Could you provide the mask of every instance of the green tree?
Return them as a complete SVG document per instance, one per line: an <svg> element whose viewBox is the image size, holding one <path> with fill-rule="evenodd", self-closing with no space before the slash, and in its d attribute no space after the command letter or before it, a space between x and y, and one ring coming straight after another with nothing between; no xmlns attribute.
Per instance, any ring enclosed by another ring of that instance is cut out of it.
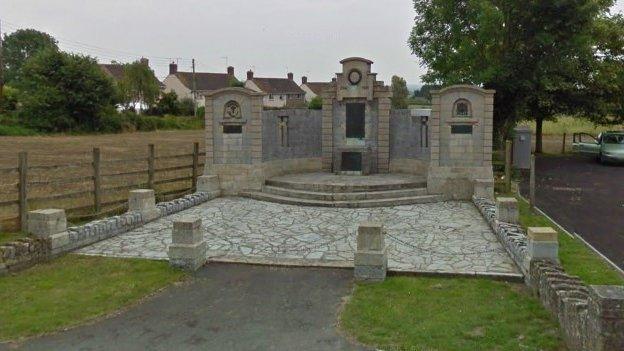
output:
<svg viewBox="0 0 624 351"><path fill-rule="evenodd" d="M316 97L312 98L308 104L308 108L314 110L321 110L323 102L321 96L314 96Z"/></svg>
<svg viewBox="0 0 624 351"><path fill-rule="evenodd" d="M396 75L391 77L391 87L393 95L391 99L391 103L393 108L398 109L404 109L408 108L408 103L409 91L405 79Z"/></svg>
<svg viewBox="0 0 624 351"><path fill-rule="evenodd" d="M159 83L153 71L145 64L139 61L124 65L124 74L122 79L118 82L117 87L121 103L127 108L139 106L139 112L146 106L152 106L156 101L160 93L160 88Z"/></svg>
<svg viewBox="0 0 624 351"><path fill-rule="evenodd" d="M11 84L19 76L20 70L26 61L41 51L46 49L58 51L57 41L51 36L43 32L32 29L21 29L9 34L4 35L2 51L4 68L4 83Z"/></svg>
<svg viewBox="0 0 624 351"><path fill-rule="evenodd" d="M613 0L559 0L553 1L531 0L524 1L506 0L415 0L416 20L409 41L410 46L429 69L422 79L428 83L444 85L462 83L473 84L496 90L494 120L499 142L505 137L519 119L535 119L537 126L536 151L541 152L541 128L543 121L552 118L559 113L570 113L574 114L592 112L589 116L605 113L610 103L606 94L599 100L590 101L586 96L597 96L599 88L606 85L604 75L598 74L605 69L598 44L600 39L596 31L597 26L605 21L613 25L613 19L608 12Z"/></svg>
<svg viewBox="0 0 624 351"><path fill-rule="evenodd" d="M21 73L16 85L19 92L18 99L21 105L18 109L19 117L26 125L39 130L55 132L77 130L97 130L99 126L99 120L103 112L110 110L114 101L114 90L112 81L102 72L93 58L59 52L55 50L44 50L28 60L21 69Z"/></svg>
<svg viewBox="0 0 624 351"><path fill-rule="evenodd" d="M167 92L162 94L156 105L157 114L162 115L166 114L177 115L179 114L179 105L178 96L175 91L170 91L172 92Z"/></svg>

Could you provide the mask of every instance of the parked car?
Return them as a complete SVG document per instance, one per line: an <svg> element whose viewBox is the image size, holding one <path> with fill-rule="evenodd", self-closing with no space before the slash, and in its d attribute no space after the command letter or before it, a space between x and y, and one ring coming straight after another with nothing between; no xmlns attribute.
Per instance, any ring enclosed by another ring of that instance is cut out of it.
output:
<svg viewBox="0 0 624 351"><path fill-rule="evenodd" d="M595 137L587 133L575 133L573 136L573 151L580 154L596 157L601 163L614 162L624 162L624 131L607 131L609 132L604 132Z"/></svg>

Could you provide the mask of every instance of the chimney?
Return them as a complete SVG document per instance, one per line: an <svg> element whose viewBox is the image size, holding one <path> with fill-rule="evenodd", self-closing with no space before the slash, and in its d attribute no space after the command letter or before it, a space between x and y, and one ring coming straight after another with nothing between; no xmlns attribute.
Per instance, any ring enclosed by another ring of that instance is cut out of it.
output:
<svg viewBox="0 0 624 351"><path fill-rule="evenodd" d="M172 62L169 65L169 73L170 75L178 73L177 72L177 68L178 68L176 63Z"/></svg>
<svg viewBox="0 0 624 351"><path fill-rule="evenodd" d="M140 63L148 67L149 67L149 59L147 58L142 57L140 60Z"/></svg>
<svg viewBox="0 0 624 351"><path fill-rule="evenodd" d="M228 76L234 76L234 67L230 66L228 67L227 68L227 72Z"/></svg>
<svg viewBox="0 0 624 351"><path fill-rule="evenodd" d="M307 78L306 76L302 76L302 84L307 84Z"/></svg>
<svg viewBox="0 0 624 351"><path fill-rule="evenodd" d="M288 79L292 81L294 78L294 77L293 73L288 73L287 75Z"/></svg>
<svg viewBox="0 0 624 351"><path fill-rule="evenodd" d="M253 71L249 70L248 72L247 70L247 80L252 80L254 76L254 75Z"/></svg>

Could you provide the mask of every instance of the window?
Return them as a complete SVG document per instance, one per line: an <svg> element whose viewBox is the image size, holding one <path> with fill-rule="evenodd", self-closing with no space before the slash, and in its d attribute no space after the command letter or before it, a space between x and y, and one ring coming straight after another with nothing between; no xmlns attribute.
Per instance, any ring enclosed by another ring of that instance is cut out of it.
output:
<svg viewBox="0 0 624 351"><path fill-rule="evenodd" d="M289 145L288 134L289 136L288 129L288 125L289 117L287 116L279 116L278 119L278 136L280 140L280 143L282 147L288 147Z"/></svg>
<svg viewBox="0 0 624 351"><path fill-rule="evenodd" d="M242 125L224 125L223 128L223 133L226 134L241 134L242 132Z"/></svg>
<svg viewBox="0 0 624 351"><path fill-rule="evenodd" d="M454 116L452 117L459 118L465 118L470 117L472 116L471 105L469 101L464 99L460 99L455 102L454 109Z"/></svg>
<svg viewBox="0 0 624 351"><path fill-rule="evenodd" d="M274 100L274 98L273 94L269 94L269 100Z"/></svg>
<svg viewBox="0 0 624 351"><path fill-rule="evenodd" d="M361 139L365 138L365 104L361 103L346 103L346 138L356 138Z"/></svg>
<svg viewBox="0 0 624 351"><path fill-rule="evenodd" d="M279 95L279 99L282 100L284 99L284 95Z"/></svg>

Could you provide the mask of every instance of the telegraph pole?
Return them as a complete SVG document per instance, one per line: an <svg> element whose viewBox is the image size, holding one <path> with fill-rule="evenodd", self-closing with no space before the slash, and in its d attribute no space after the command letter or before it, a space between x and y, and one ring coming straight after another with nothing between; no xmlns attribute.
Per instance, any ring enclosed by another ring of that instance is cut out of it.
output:
<svg viewBox="0 0 624 351"><path fill-rule="evenodd" d="M192 88L193 92L194 110L194 114L196 117L197 113L197 105L196 86L195 67L195 60L193 57L192 62Z"/></svg>

